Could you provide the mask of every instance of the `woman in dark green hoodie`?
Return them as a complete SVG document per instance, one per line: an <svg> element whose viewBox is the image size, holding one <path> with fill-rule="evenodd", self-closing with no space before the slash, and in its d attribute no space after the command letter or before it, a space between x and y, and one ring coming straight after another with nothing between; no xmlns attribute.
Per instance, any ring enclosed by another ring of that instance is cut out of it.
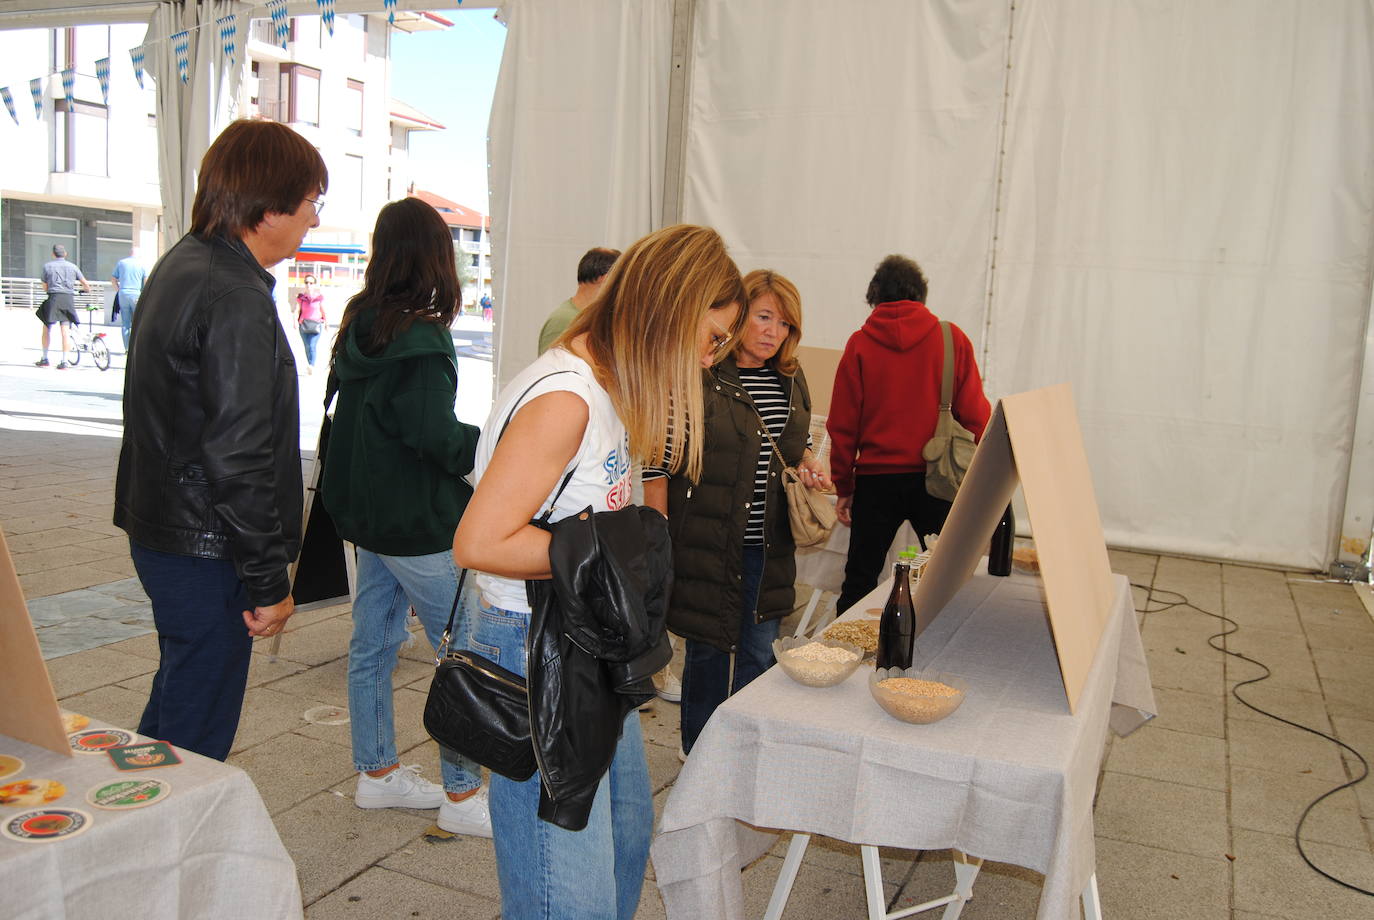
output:
<svg viewBox="0 0 1374 920"><path fill-rule="evenodd" d="M348 673L351 738L358 783L354 801L361 807L440 808L437 824L451 832L491 837L488 808L478 766L442 751L442 787L419 776L416 767L400 765L396 752L391 677L407 635L407 609L412 607L437 649L457 590L457 573L450 550L455 530L473 490L463 478L473 469L479 429L454 417L458 367L449 327L458 309L460 292L449 229L435 209L416 198L386 204L379 214L363 290L348 301L332 354L329 387L339 391L320 492L342 538L356 544L358 561ZM466 647L465 621L460 620L454 646Z"/></svg>

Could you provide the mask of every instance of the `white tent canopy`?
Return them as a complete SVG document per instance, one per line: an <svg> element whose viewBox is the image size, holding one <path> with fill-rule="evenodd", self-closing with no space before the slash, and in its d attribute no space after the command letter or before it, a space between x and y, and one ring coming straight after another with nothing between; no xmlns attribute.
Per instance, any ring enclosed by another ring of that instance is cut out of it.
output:
<svg viewBox="0 0 1374 920"><path fill-rule="evenodd" d="M1374 503L1374 379L1366 379L1374 224L1374 11L1365 0L1255 4L1217 0L963 0L831 2L827 0L513 0L504 7L510 33L492 121L493 204L501 327L497 377L505 382L534 355L538 324L571 288L575 260L590 245L624 246L674 214L673 155L682 155L680 217L719 228L742 268L775 267L799 283L806 307L804 343L838 349L866 317L861 298L875 262L889 251L916 257L931 278L930 306L975 339L990 398L1066 380L1074 386L1108 539L1112 545L1317 569L1332 563L1345 533L1347 556L1363 554ZM692 15L690 46L674 60L672 23ZM671 105L674 73L686 73L681 109Z"/></svg>
<svg viewBox="0 0 1374 920"><path fill-rule="evenodd" d="M1367 0L1286 0L1261 6L1238 0L854 0L512 0L501 7L510 29L491 125L491 177L498 309L498 384L531 360L542 319L572 289L575 261L590 245L623 245L677 218L720 228L742 268L771 267L790 275L804 293L806 345L840 348L865 316L861 296L874 263L888 251L913 255L931 276L931 308L964 327L977 344L990 398L1068 379L1074 386L1109 543L1119 546L1317 569L1366 554L1374 508L1374 366L1370 319L1374 213L1374 10ZM196 44L192 98L158 104L179 132L163 143L168 213L185 209L191 169L227 115L232 77L216 67L216 50ZM157 4L56 0L0 0L0 28L148 19ZM378 0L338 0L340 13L377 9ZM196 10L169 3L162 16L190 17ZM292 2L291 13L315 13L314 2ZM263 5L233 5L265 17Z"/></svg>

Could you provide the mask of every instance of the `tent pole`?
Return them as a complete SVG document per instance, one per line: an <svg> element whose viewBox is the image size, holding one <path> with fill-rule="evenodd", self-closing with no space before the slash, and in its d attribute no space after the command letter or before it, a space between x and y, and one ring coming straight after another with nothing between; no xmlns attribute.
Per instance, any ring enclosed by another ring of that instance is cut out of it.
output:
<svg viewBox="0 0 1374 920"><path fill-rule="evenodd" d="M664 174L661 224L666 226L682 222L685 175L685 159L687 136L687 117L692 65L692 45L696 0L673 0L673 21Z"/></svg>
<svg viewBox="0 0 1374 920"><path fill-rule="evenodd" d="M1369 583L1371 576L1371 537L1374 532L1374 292L1371 292L1370 307L1363 332L1364 351L1355 411L1355 421L1349 453L1349 470L1340 532L1330 573L1333 578Z"/></svg>

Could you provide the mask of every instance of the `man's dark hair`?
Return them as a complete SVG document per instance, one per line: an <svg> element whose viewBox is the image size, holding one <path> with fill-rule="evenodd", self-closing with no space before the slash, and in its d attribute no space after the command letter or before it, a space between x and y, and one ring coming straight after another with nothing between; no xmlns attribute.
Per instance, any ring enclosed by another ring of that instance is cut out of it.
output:
<svg viewBox="0 0 1374 920"><path fill-rule="evenodd" d="M621 254L619 250L598 247L588 250L580 259L577 270L577 282L580 284L596 282L605 276L610 270L615 261Z"/></svg>
<svg viewBox="0 0 1374 920"><path fill-rule="evenodd" d="M897 254L893 254L884 258L877 266L867 289L866 300L869 306L904 300L924 302L927 295L927 280L919 266L913 259Z"/></svg>
<svg viewBox="0 0 1374 920"><path fill-rule="evenodd" d="M52 253L55 258L60 259L65 259L67 256L67 250L62 244L55 244L52 248Z"/></svg>
<svg viewBox="0 0 1374 920"><path fill-rule="evenodd" d="M317 149L302 136L287 126L271 121L242 119L233 122L217 137L202 160L192 212L191 232L204 236L225 235L240 236L256 228L268 213L293 214L306 198L320 195L328 188L328 172Z"/></svg>

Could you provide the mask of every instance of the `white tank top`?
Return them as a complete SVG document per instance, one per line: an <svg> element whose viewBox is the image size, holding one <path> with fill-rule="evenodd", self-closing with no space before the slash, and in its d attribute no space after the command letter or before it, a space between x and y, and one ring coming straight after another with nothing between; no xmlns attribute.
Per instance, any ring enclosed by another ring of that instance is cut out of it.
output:
<svg viewBox="0 0 1374 920"><path fill-rule="evenodd" d="M572 475L553 508L551 523L590 507L594 511L618 510L630 504L633 484L627 433L606 391L597 382L589 364L562 347L548 349L506 386L497 397L479 440L472 482L477 486L487 468L502 430L515 410L543 394L561 391L572 392L588 404L589 418L578 451L542 504L539 513L543 514L569 470ZM513 611L530 612L524 581L475 572L476 582L487 605Z"/></svg>

